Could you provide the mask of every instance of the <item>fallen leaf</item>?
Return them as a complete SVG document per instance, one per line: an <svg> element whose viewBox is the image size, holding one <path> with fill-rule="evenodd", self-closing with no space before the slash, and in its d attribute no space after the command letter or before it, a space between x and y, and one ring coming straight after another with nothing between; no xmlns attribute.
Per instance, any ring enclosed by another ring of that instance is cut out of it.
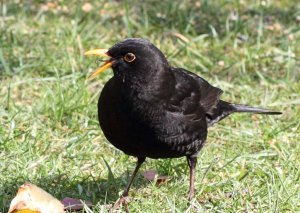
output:
<svg viewBox="0 0 300 213"><path fill-rule="evenodd" d="M158 175L157 171L153 170L148 170L146 171L142 174L145 178L146 179L149 181L153 181L156 180L156 184L159 185L160 185L167 182L168 180L168 176L162 176Z"/></svg>
<svg viewBox="0 0 300 213"><path fill-rule="evenodd" d="M153 170L148 170L144 172L143 173L142 175L149 181L153 181L154 180L156 175L158 175L157 171Z"/></svg>
<svg viewBox="0 0 300 213"><path fill-rule="evenodd" d="M168 180L168 176L158 176L156 182L157 185L160 185L166 183Z"/></svg>
<svg viewBox="0 0 300 213"><path fill-rule="evenodd" d="M90 12L93 8L92 4L88 3L84 3L83 7L82 5L82 10L85 12Z"/></svg>
<svg viewBox="0 0 300 213"><path fill-rule="evenodd" d="M81 201L81 200L67 197L65 198L60 202L64 205L64 209L67 210L81 210L83 209L85 205L89 207L92 207L92 203L89 201Z"/></svg>
<svg viewBox="0 0 300 213"><path fill-rule="evenodd" d="M26 183L22 185L21 185L15 198L11 201L10 208L8 212L9 213L15 213L19 212L26 213L64 213L63 204L51 195L42 189L35 185L30 183Z"/></svg>
<svg viewBox="0 0 300 213"><path fill-rule="evenodd" d="M268 25L267 28L268 30L273 31L279 32L282 31L282 27L283 28L281 24L279 23L273 23L275 24Z"/></svg>

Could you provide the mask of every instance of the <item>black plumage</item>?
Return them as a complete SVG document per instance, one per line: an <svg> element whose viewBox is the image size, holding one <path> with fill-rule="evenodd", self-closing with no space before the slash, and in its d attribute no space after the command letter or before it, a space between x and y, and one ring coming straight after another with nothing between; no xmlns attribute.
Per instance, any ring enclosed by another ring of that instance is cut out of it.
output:
<svg viewBox="0 0 300 213"><path fill-rule="evenodd" d="M171 66L161 51L147 40L143 39L127 39L114 45L104 54L111 58L103 66L112 67L114 75L105 85L101 93L98 104L99 122L105 136L114 146L128 154L138 158L138 163L130 181L119 202L124 202L136 173L146 157L153 158L173 158L186 156L190 170L190 181L189 200L194 196L194 180L197 155L206 141L208 127L235 112L248 112L264 114L281 114L269 110L234 104L220 100L222 90L211 85L205 80L195 74L181 68L175 68Z"/></svg>

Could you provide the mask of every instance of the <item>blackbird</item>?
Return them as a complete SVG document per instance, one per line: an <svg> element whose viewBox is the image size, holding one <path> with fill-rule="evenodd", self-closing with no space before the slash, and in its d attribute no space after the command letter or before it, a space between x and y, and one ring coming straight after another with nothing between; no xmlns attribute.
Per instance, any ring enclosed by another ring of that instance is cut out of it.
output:
<svg viewBox="0 0 300 213"><path fill-rule="evenodd" d="M130 38L116 44L109 49L98 49L87 51L84 55L94 55L108 57L107 61L90 76L91 79L111 66L114 75L105 85L101 93L98 103L98 113L99 123L107 140L126 154L137 157L137 163L127 187L116 204L125 203L131 185L140 167L147 157L152 158L171 158L186 157L190 171L190 181L188 197L189 201L194 195L195 168L197 161L197 156L207 139L207 129L215 123L236 112L246 112L273 115L282 113L271 110L230 103L219 99L223 91L209 84L206 80L193 73L182 68L176 68L171 66L162 52L146 39L136 38Z"/></svg>

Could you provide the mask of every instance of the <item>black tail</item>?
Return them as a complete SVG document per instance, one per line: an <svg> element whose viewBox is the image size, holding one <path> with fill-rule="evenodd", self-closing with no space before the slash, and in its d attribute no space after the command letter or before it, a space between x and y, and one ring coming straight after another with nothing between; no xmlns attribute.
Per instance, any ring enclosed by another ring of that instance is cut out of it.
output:
<svg viewBox="0 0 300 213"><path fill-rule="evenodd" d="M220 100L217 105L212 111L207 114L207 120L208 126L212 126L215 123L223 119L229 115L235 112L243 112L259 114L276 115L283 114L280 112L274 111L266 109L261 108L257 108L245 105L238 104L234 104L230 103Z"/></svg>

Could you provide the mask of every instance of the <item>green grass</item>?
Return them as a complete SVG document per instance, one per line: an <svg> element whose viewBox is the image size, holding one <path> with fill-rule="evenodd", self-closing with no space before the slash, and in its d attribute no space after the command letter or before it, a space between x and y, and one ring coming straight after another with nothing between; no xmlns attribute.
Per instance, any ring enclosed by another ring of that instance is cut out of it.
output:
<svg viewBox="0 0 300 213"><path fill-rule="evenodd" d="M126 1L90 1L94 9L86 13L82 10L83 2L60 1L49 4L36 1L15 1L4 0L0 4L0 211L5 212L19 185L27 181L38 185L59 199L68 196L92 201L96 206L92 212L105 212L121 193L135 165L135 159L124 154L108 143L98 126L96 102L102 87L113 74L108 71L96 80L89 82L85 79L96 66L95 59L83 57L83 51L94 48L107 48L127 37L139 37L148 38L164 52L172 64L195 72L224 90L223 100L265 107L283 111L282 116L265 116L240 114L234 115L211 128L207 142L200 154L197 168L196 197L188 206L186 198L188 187L188 170L185 158L168 160L147 160L141 170L156 169L160 174L169 176L171 181L160 186L147 182L139 175L130 192L132 199L128 208L133 212L300 212L300 142L300 20L300 4L291 0L271 1L230 0L206 1L196 4L192 1Z"/></svg>

